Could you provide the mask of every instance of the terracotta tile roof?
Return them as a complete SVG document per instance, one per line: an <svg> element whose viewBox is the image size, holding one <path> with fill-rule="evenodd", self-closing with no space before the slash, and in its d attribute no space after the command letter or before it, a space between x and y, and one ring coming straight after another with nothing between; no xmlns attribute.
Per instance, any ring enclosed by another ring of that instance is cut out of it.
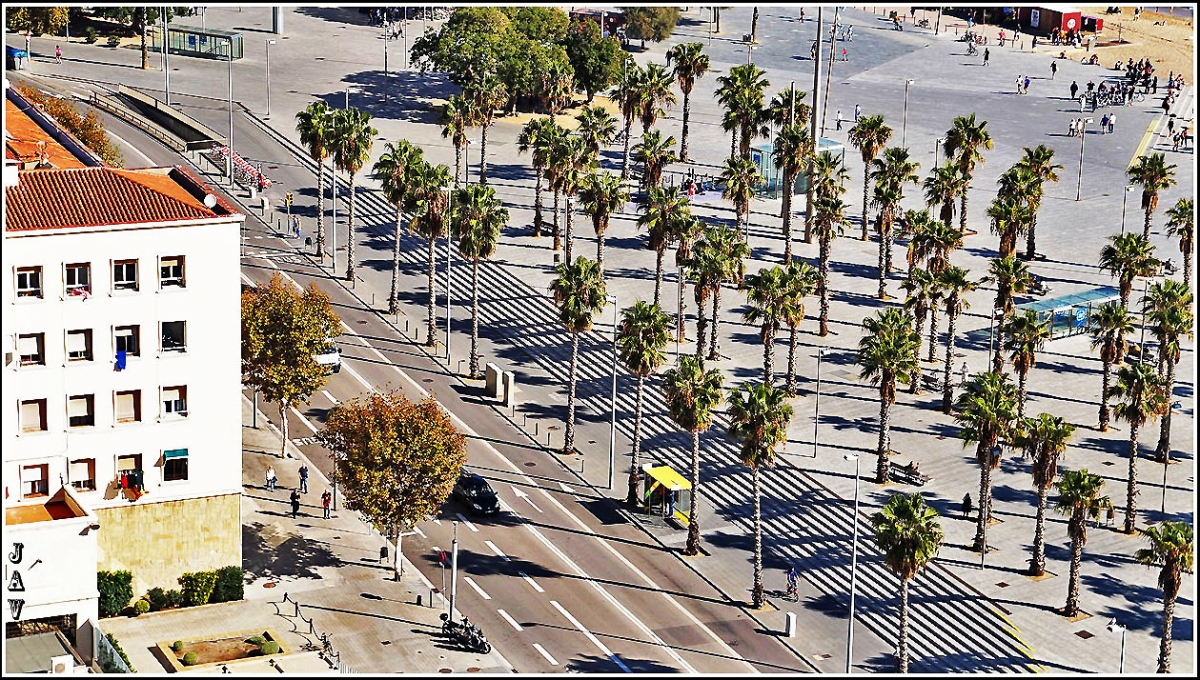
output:
<svg viewBox="0 0 1200 680"><path fill-rule="evenodd" d="M18 185L6 188L6 215L5 230L9 232L93 226L100 226L215 218L235 212L228 203L219 199L214 211L207 208L197 197L209 192L208 187L191 175L170 167L127 170L104 167L21 171Z"/></svg>
<svg viewBox="0 0 1200 680"><path fill-rule="evenodd" d="M34 121L10 100L6 98L4 120L6 149L5 157L25 163L36 163L44 150L46 158L53 168L81 168L86 166L67 149L51 137ZM39 143L45 143L44 149L39 147Z"/></svg>

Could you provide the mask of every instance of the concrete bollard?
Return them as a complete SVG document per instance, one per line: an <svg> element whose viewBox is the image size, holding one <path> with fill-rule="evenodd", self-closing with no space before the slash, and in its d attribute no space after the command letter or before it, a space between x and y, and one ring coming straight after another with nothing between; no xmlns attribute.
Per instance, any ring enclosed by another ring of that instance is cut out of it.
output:
<svg viewBox="0 0 1200 680"><path fill-rule="evenodd" d="M787 612L785 615L785 627L784 631L787 638L795 638L797 635L797 615L793 612Z"/></svg>

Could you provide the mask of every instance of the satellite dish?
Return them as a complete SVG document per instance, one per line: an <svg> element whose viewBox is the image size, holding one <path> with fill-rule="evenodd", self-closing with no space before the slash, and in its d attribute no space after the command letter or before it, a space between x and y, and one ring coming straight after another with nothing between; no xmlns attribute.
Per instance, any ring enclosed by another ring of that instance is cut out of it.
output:
<svg viewBox="0 0 1200 680"><path fill-rule="evenodd" d="M214 208L217 203L217 199L215 195L210 193L205 196L203 200L203 204L210 209Z"/></svg>

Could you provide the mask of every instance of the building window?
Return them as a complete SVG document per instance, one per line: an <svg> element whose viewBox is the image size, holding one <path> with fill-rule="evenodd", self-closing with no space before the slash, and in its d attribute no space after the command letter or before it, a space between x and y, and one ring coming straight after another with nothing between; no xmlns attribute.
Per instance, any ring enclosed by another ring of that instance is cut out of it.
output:
<svg viewBox="0 0 1200 680"><path fill-rule="evenodd" d="M69 426L73 428L94 426L95 422L94 401L94 395L75 395L68 398L68 412Z"/></svg>
<svg viewBox="0 0 1200 680"><path fill-rule="evenodd" d="M35 297L40 298L43 296L42 289L42 267L38 266L24 267L17 268L16 288L18 297Z"/></svg>
<svg viewBox="0 0 1200 680"><path fill-rule="evenodd" d="M70 483L74 489L84 491L93 491L96 489L95 478L95 459L84 459L74 460L70 462Z"/></svg>
<svg viewBox="0 0 1200 680"><path fill-rule="evenodd" d="M134 291L138 290L137 267L137 259L132 260L115 260L113 263L113 290L123 290Z"/></svg>
<svg viewBox="0 0 1200 680"><path fill-rule="evenodd" d="M82 296L85 299L91 294L90 263L76 263L65 265L65 287L68 295Z"/></svg>
<svg viewBox="0 0 1200 680"><path fill-rule="evenodd" d="M139 326L134 325L132 326L123 326L115 327L114 332L115 347L118 355L124 354L130 356L140 356L140 331Z"/></svg>
<svg viewBox="0 0 1200 680"><path fill-rule="evenodd" d="M187 403L187 390L186 386L163 387L163 417L186 417L188 414Z"/></svg>
<svg viewBox="0 0 1200 680"><path fill-rule="evenodd" d="M22 334L18 335L18 346L20 365L24 366L35 365L45 365L45 361L44 342L45 338L43 333L36 333L32 334Z"/></svg>
<svg viewBox="0 0 1200 680"><path fill-rule="evenodd" d="M69 362L78 361L93 361L92 334L92 329L75 330L67 331L66 340L66 345L67 359Z"/></svg>
<svg viewBox="0 0 1200 680"><path fill-rule="evenodd" d="M184 481L188 479L188 449L177 449L175 450L166 450L163 454L164 461L163 474L163 478L165 482L176 481Z"/></svg>
<svg viewBox="0 0 1200 680"><path fill-rule="evenodd" d="M47 399L36 399L34 400L26 400L20 402L20 424L22 432L39 432L47 430Z"/></svg>
<svg viewBox="0 0 1200 680"><path fill-rule="evenodd" d="M21 478L23 497L48 496L48 464L33 465L23 466Z"/></svg>
<svg viewBox="0 0 1200 680"><path fill-rule="evenodd" d="M117 470L116 481L119 488L133 491L125 491L125 496L131 500L135 500L145 491L144 474L141 454L127 454L118 456L116 470Z"/></svg>
<svg viewBox="0 0 1200 680"><path fill-rule="evenodd" d="M182 321L162 322L162 351L167 352L181 352L186 350L186 322Z"/></svg>
<svg viewBox="0 0 1200 680"><path fill-rule="evenodd" d="M119 391L115 393L115 419L118 424L124 423L139 422L142 420L141 415L141 390L131 390L129 391Z"/></svg>
<svg viewBox="0 0 1200 680"><path fill-rule="evenodd" d="M170 286L185 287L184 272L184 268L185 260L184 256L161 257L160 264L160 287L164 288Z"/></svg>

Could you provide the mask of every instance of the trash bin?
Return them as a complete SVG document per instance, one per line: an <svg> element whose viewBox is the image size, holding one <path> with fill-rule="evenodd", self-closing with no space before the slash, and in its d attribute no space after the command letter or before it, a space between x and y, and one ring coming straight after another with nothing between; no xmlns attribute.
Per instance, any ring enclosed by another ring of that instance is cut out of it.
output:
<svg viewBox="0 0 1200 680"><path fill-rule="evenodd" d="M380 547L380 556L379 558L381 562L388 559L389 549L387 545Z"/></svg>

